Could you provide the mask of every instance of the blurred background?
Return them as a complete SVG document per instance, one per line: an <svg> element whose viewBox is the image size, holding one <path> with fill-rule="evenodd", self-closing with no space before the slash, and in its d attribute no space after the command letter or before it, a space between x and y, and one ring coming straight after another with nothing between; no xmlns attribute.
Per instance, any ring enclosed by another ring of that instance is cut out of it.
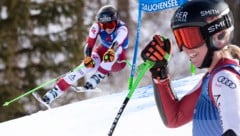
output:
<svg viewBox="0 0 240 136"><path fill-rule="evenodd" d="M113 4L119 11L120 15L120 19L127 23L129 30L129 44L128 59L131 63L136 39L136 33L138 10L138 1L134 0L77 0L1 0L0 3L0 104L0 122L6 121L12 119L31 114L44 109L34 98L31 94L17 101L6 107L1 106L5 102L10 100L28 91L49 80L57 77L71 70L75 67L80 64L83 59L83 49L90 25L95 21L95 16L98 10L101 7L107 4ZM116 73L112 73L98 86L103 92L76 93L76 92L69 90L51 105L54 107L99 96L122 91L128 89L128 81L131 69L130 67L126 67L123 71ZM139 54L146 43L151 39L154 34L160 34L169 37L175 43L170 27L170 20L175 9L164 10L156 13L143 13L139 44L137 64L143 63ZM183 53L179 53L176 47L174 48L172 58L170 62L170 73L173 79L177 79L182 77L191 75L189 68L190 64ZM235 24L234 38L232 42L240 46L240 0L226 0L233 12ZM150 72L148 72L139 86L142 86L151 84ZM54 86L54 83L36 91L41 95ZM83 85L85 78L78 81L79 86ZM198 74L205 70L197 70Z"/></svg>

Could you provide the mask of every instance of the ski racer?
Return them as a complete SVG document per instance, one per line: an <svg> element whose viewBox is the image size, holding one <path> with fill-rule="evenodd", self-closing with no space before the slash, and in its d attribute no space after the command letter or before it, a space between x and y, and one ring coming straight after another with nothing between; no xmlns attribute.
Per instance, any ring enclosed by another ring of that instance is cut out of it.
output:
<svg viewBox="0 0 240 136"><path fill-rule="evenodd" d="M106 5L99 9L96 18L97 21L93 23L89 31L89 32L84 49L85 57L82 63L83 67L79 70L68 73L62 78L58 80L54 88L50 90L44 95L42 99L45 103L49 104L55 99L62 95L66 90L78 80L83 77L90 72L96 71L86 82L84 86L85 89L94 89L105 77L110 72L116 72L120 71L124 68L126 64L123 60L126 60L126 51L128 47L128 29L123 21L119 20L119 14L115 7L111 5ZM95 46L98 37L100 37L100 44L97 46Z"/></svg>
<svg viewBox="0 0 240 136"><path fill-rule="evenodd" d="M222 1L204 0L188 1L177 9L174 14L171 21L171 27L179 49L185 53L189 58L192 64L200 69L206 68L207 71L199 83L186 95L183 98L179 99L173 94L176 94L170 84L170 76L168 72L168 61L163 57L167 54L172 54L172 45L169 39L159 35L155 35L142 51L141 55L144 61L148 60L156 62L155 64L150 70L154 87L155 100L160 114L164 123L167 127L174 128L181 126L191 121L193 126L192 132L194 136L240 136L240 64L240 49L237 45L230 44L233 30L234 30L233 21L230 10L227 4ZM175 66L176 70L182 66Z"/></svg>

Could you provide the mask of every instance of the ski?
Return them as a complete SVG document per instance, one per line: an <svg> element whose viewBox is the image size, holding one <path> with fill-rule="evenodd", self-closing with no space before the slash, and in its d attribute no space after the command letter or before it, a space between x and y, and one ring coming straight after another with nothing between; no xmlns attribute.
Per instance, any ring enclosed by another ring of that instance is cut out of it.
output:
<svg viewBox="0 0 240 136"><path fill-rule="evenodd" d="M71 86L71 89L76 92L79 93L90 92L88 93L93 92L101 92L103 91L99 88L91 89L86 89L82 86Z"/></svg>
<svg viewBox="0 0 240 136"><path fill-rule="evenodd" d="M37 92L33 92L32 94L37 101L47 109L51 109L51 106L43 101L41 98L41 97Z"/></svg>

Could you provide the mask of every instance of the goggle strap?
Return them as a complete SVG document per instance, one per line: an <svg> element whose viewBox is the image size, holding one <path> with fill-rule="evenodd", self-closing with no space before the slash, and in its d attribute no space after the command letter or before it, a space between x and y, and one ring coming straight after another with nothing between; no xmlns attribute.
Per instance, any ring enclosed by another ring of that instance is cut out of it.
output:
<svg viewBox="0 0 240 136"><path fill-rule="evenodd" d="M229 14L225 15L222 17L216 20L211 23L204 26L200 28L203 38L206 39L211 36L219 32L232 26L232 23L230 17L227 15Z"/></svg>

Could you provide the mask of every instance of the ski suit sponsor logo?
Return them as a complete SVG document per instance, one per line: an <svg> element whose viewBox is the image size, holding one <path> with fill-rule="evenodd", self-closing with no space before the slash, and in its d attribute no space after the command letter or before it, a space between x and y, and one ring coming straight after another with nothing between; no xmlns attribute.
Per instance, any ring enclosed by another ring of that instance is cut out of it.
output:
<svg viewBox="0 0 240 136"><path fill-rule="evenodd" d="M75 81L74 80L76 76L75 74L73 75L69 75L68 77L71 81Z"/></svg>
<svg viewBox="0 0 240 136"><path fill-rule="evenodd" d="M214 95L214 98L216 103L219 108L221 104L220 105L219 99L221 96L219 93L218 95Z"/></svg>
<svg viewBox="0 0 240 136"><path fill-rule="evenodd" d="M231 80L228 78L224 76L221 76L217 78L217 81L222 84L225 84L223 85L230 87L228 88L235 89L236 88L236 84Z"/></svg>
<svg viewBox="0 0 240 136"><path fill-rule="evenodd" d="M106 37L105 40L105 41L109 42L113 40L112 36L113 37L114 36L110 35Z"/></svg>
<svg viewBox="0 0 240 136"><path fill-rule="evenodd" d="M86 74L81 70L83 69L78 70L78 72L82 75Z"/></svg>
<svg viewBox="0 0 240 136"><path fill-rule="evenodd" d="M95 33L96 35L97 29L96 27L92 27L91 30L91 31L94 35Z"/></svg>

